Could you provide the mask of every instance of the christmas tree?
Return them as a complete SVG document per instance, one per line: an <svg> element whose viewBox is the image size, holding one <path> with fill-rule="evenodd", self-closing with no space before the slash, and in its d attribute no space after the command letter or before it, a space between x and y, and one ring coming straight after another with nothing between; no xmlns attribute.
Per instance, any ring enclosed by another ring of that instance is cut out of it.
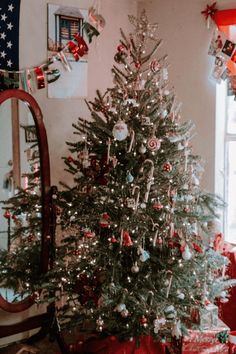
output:
<svg viewBox="0 0 236 354"><path fill-rule="evenodd" d="M98 91L94 102L87 102L91 117L84 119L79 118L78 123L73 125L78 138L76 142L68 142L70 156L65 158L66 170L74 175L74 186L70 187L63 183L64 190L53 197L57 205L57 223L62 227L62 238L60 244L56 244L54 268L45 275L44 286L55 293L57 299L58 317L62 325L73 327L76 323L88 330L95 330L103 335L116 335L122 340L147 334L158 338L170 334L179 338L190 324L195 321L204 326L204 321L209 321L204 312L208 305L207 314L211 313L212 322L217 316L217 308L212 304L216 297L226 297L225 289L231 284L221 273L227 263L226 259L213 249L213 236L208 224L214 221L219 200L213 195L201 190L199 182L202 172L201 159L193 154L190 142L193 126L191 122L180 123L180 108L172 88L168 88L167 57L155 57L161 42L156 36L157 25L148 22L144 11L139 18L129 17L135 31L127 36L121 31L122 38L118 46L112 73L114 77L114 86L103 95Z"/></svg>
<svg viewBox="0 0 236 354"><path fill-rule="evenodd" d="M38 144L33 142L23 153L25 157L24 167L25 171L21 176L21 186L17 186L16 190L12 185L12 190L8 199L1 202L5 211L3 215L7 222L8 228L8 245L7 249L0 249L0 272L1 276L0 284L3 295L10 301L18 301L35 291L35 287L38 283L37 279L41 277L41 261L40 263L42 228L42 220L41 207L42 209L40 178L40 166ZM26 131L27 127L20 126ZM7 298L10 293L10 299Z"/></svg>

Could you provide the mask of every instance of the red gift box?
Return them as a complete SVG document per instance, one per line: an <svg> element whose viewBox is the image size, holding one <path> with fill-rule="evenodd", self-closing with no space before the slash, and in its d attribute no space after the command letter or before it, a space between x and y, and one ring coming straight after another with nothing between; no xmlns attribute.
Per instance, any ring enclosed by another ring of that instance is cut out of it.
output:
<svg viewBox="0 0 236 354"><path fill-rule="evenodd" d="M183 337L182 342L182 349L181 354L215 354L228 354L229 350L229 345L226 343L220 343L217 335L221 332L225 331L229 331L229 327L228 327L219 319L217 325L209 329L202 331L198 330L188 330L189 335Z"/></svg>
<svg viewBox="0 0 236 354"><path fill-rule="evenodd" d="M173 354L229 354L229 343L220 343L218 338L218 334L222 332L229 331L229 327L227 327L219 318L217 326L205 330L195 329L188 329L188 336L182 337L182 340L173 340L167 343L168 353Z"/></svg>

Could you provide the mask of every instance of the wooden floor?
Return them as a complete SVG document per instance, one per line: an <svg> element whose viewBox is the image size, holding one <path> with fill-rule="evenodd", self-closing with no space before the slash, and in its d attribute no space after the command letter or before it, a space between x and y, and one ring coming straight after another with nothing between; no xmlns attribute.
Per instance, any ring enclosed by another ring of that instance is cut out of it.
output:
<svg viewBox="0 0 236 354"><path fill-rule="evenodd" d="M26 344L17 343L9 345L10 346L0 348L0 354L32 354L36 353L39 354L59 354L60 352L59 348L56 342L51 342L46 338L42 341L40 341L30 346Z"/></svg>

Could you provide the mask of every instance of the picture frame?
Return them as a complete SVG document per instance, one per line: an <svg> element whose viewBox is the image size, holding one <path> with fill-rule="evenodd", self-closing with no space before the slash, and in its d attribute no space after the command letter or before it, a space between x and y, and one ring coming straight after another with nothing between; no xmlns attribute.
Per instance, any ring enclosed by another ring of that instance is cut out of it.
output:
<svg viewBox="0 0 236 354"><path fill-rule="evenodd" d="M30 125L25 127L25 142L28 143L36 142L38 141L37 136L36 127L34 125Z"/></svg>

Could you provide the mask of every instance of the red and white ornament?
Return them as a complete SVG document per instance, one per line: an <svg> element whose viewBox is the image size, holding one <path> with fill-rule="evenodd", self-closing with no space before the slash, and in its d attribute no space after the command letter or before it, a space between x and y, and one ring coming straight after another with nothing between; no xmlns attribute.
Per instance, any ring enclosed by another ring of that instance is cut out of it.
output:
<svg viewBox="0 0 236 354"><path fill-rule="evenodd" d="M122 234L123 241L122 242L123 246L124 246L128 247L133 245L133 243L128 231L123 231Z"/></svg>
<svg viewBox="0 0 236 354"><path fill-rule="evenodd" d="M99 222L99 226L102 228L107 228L110 226L111 220L110 222L110 217L107 213L103 213Z"/></svg>
<svg viewBox="0 0 236 354"><path fill-rule="evenodd" d="M85 230L84 228L84 235L83 233L84 237L88 238L92 238L95 237L95 233L91 231L91 230L86 228Z"/></svg>
<svg viewBox="0 0 236 354"><path fill-rule="evenodd" d="M128 128L125 122L121 120L119 120L114 126L112 131L113 135L116 140L121 141L126 139L128 135Z"/></svg>
<svg viewBox="0 0 236 354"><path fill-rule="evenodd" d="M155 201L152 206L153 209L157 210L161 210L163 207L163 205L159 202L161 201Z"/></svg>
<svg viewBox="0 0 236 354"><path fill-rule="evenodd" d="M160 69L160 65L156 59L155 58L152 62L151 60L150 66L150 70L153 72L155 72L159 70Z"/></svg>
<svg viewBox="0 0 236 354"><path fill-rule="evenodd" d="M151 151L156 151L160 149L161 145L161 140L154 136L150 138L147 143L147 148Z"/></svg>

